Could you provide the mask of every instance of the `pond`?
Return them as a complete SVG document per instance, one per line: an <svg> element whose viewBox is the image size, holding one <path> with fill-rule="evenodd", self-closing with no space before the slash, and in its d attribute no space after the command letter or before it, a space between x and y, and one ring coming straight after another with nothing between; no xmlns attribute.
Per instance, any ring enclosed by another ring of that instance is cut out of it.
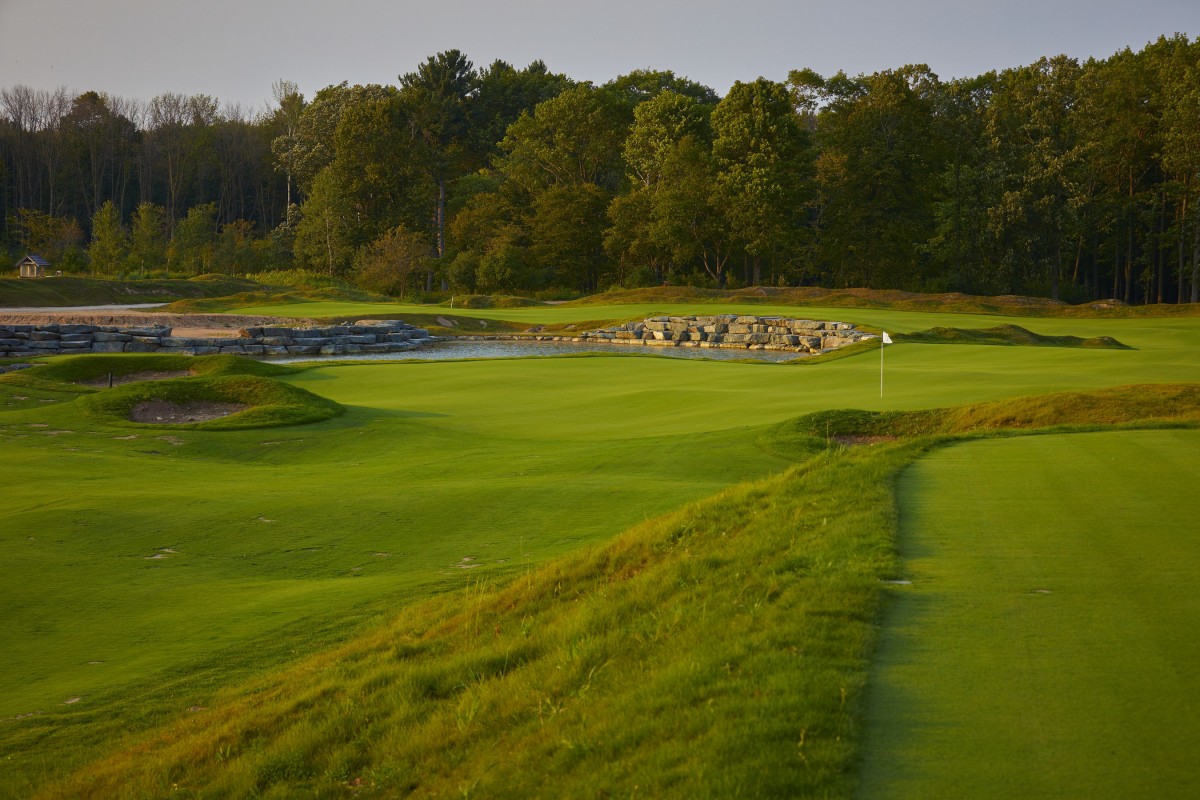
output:
<svg viewBox="0 0 1200 800"><path fill-rule="evenodd" d="M680 358L718 360L726 361L745 360L768 362L785 362L808 356L790 351L771 351L761 350L619 345L599 343L497 340L447 340L433 343L408 352L371 354L352 354L321 357L308 355L270 358L272 363L283 363L320 360L357 361L496 359L588 353L611 354L649 354Z"/></svg>

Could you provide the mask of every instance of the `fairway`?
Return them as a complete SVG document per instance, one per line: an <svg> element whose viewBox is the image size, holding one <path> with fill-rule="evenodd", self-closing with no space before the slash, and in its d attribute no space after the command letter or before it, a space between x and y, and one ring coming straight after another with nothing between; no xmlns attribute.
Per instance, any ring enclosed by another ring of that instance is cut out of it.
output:
<svg viewBox="0 0 1200 800"><path fill-rule="evenodd" d="M978 441L947 447L917 462L905 472L900 483L902 575L913 585L895 587L884 627L869 706L861 798L976 798L1191 798L1200 791L1194 756L1199 750L1200 642L1195 635L1200 614L1200 527L1196 519L1195 489L1200 483L1200 433L1193 431L1133 431Z"/></svg>

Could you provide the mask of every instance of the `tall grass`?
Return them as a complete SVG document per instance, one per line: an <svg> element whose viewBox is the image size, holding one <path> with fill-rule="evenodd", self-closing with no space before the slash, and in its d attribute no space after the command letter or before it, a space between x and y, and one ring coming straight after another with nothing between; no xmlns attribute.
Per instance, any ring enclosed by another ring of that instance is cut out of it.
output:
<svg viewBox="0 0 1200 800"><path fill-rule="evenodd" d="M190 714L45 791L42 797L152 796L177 790L204 796L329 796L361 788L385 796L565 797L631 795L682 797L846 795L850 788L862 692L878 608L880 579L893 574L891 483L897 469L911 458L912 448L830 453L761 483L745 485L628 531L606 546L561 559L500 586L468 581L458 593L413 605L373 635L224 693L206 710Z"/></svg>
<svg viewBox="0 0 1200 800"><path fill-rule="evenodd" d="M240 276L266 286L277 286L305 290L313 290L325 288L356 288L351 284L339 278L322 272L295 268L283 270L269 270L252 273Z"/></svg>

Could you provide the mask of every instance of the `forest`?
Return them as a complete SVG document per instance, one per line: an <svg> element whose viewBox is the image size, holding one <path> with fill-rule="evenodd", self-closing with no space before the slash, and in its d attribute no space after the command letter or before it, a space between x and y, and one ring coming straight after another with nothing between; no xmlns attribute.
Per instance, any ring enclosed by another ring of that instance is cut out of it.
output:
<svg viewBox="0 0 1200 800"><path fill-rule="evenodd" d="M1100 60L1057 56L976 77L942 80L923 64L855 76L796 69L783 81L736 82L725 95L668 71L637 70L600 85L575 81L536 61L521 70L501 60L481 69L455 49L431 56L389 85L330 85L306 99L287 79L275 82L271 107L250 111L204 95L164 94L145 101L95 92L0 88L0 247L11 260L34 252L65 272L126 277L303 269L395 296L426 297L448 292L515 293L547 297L668 283L714 287L817 285L1045 296L1072 302L1109 298L1135 304L1197 302L1200 288L1200 40L1177 34Z"/></svg>

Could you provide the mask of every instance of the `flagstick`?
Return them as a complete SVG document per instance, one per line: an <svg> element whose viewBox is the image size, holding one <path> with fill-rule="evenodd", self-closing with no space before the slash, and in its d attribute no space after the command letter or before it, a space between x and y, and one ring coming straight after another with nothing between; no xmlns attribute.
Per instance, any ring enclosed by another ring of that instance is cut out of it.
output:
<svg viewBox="0 0 1200 800"><path fill-rule="evenodd" d="M880 350L881 354L880 367L880 394L881 400L884 396L884 359L883 352L886 346L886 344L881 336L881 341Z"/></svg>

